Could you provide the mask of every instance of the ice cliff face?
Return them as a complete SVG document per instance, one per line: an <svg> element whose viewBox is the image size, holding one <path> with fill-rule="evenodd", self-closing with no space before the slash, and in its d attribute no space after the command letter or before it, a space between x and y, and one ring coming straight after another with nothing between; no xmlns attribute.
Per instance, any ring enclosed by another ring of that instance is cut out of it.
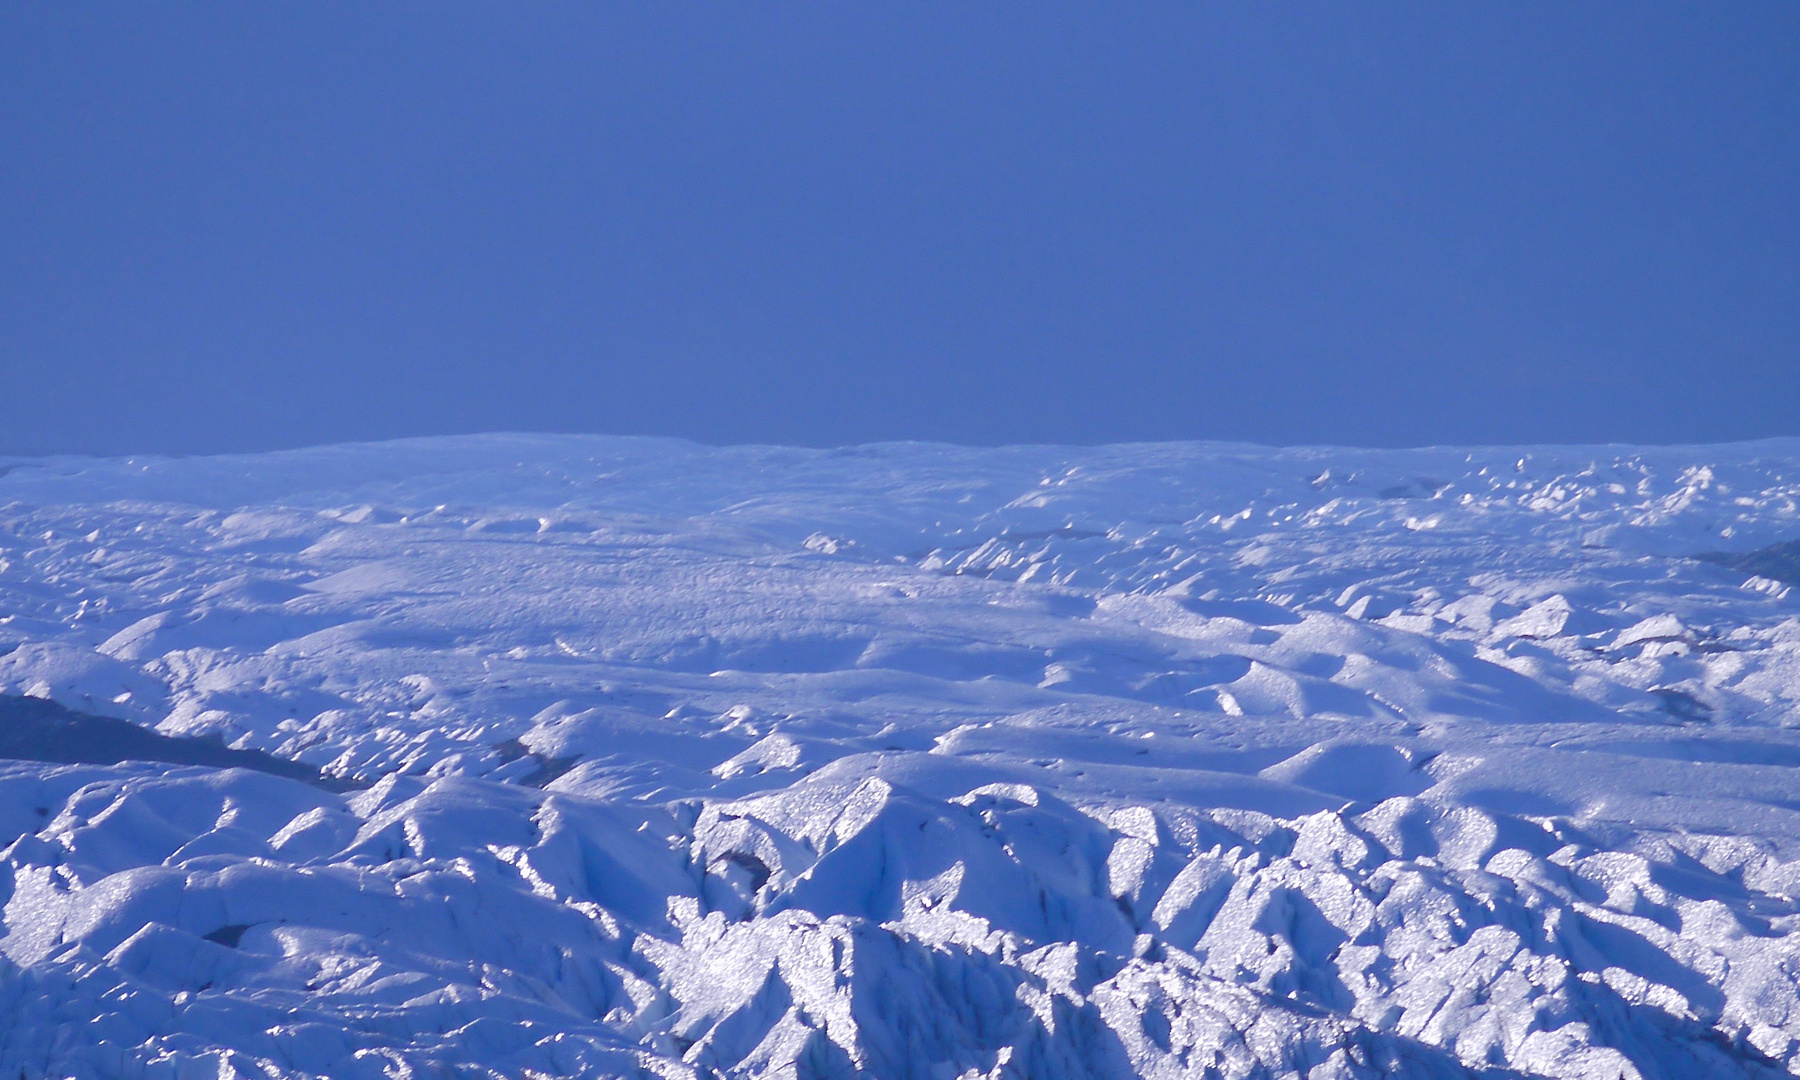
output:
<svg viewBox="0 0 1800 1080"><path fill-rule="evenodd" d="M355 787L243 769L160 763L0 762L0 1077L272 1076L1061 1077L1725 1077L1800 1074L1800 612L1781 545L1800 536L1800 441L1683 449L1283 450L1214 445L974 450L904 444L828 452L580 438L480 437L201 460L0 460L0 696L0 727L26 733L20 696L289 760ZM48 757L22 736L0 744L20 758Z"/></svg>

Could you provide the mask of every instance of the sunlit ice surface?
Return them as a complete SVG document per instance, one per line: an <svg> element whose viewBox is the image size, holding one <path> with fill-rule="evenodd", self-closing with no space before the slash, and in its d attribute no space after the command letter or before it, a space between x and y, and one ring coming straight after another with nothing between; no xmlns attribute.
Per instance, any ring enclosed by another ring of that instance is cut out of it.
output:
<svg viewBox="0 0 1800 1080"><path fill-rule="evenodd" d="M1800 1071L1800 549L1800 441L1685 448L1277 449L1221 444L975 449L905 443L826 451L585 437L483 436L192 459L0 459L0 1001L0 1077L1309 1077L1736 1077Z"/></svg>

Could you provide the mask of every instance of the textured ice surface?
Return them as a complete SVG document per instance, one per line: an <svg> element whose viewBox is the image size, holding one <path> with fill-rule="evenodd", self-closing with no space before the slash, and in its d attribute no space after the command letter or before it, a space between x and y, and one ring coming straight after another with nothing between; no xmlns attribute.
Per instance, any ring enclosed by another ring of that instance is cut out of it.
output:
<svg viewBox="0 0 1800 1080"><path fill-rule="evenodd" d="M971 1077L1732 1077L1800 1073L1800 601L1781 570L1800 531L1800 441L1676 449L1280 450L1210 444L977 450L907 444L820 452L591 438L494 436L209 459L0 460L0 692L290 759L360 786L343 794L266 773L188 765L0 763L0 1077L774 1076Z"/></svg>

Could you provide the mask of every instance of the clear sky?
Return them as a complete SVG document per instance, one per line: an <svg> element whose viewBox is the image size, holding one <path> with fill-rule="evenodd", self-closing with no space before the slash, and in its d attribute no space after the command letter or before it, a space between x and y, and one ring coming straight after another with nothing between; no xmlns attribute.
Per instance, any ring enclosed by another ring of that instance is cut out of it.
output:
<svg viewBox="0 0 1800 1080"><path fill-rule="evenodd" d="M586 431L822 445L902 438L985 443L1209 438L1372 445L1538 441L1712 441L1800 433L1800 3L790 4L61 4L0 6L0 452L191 453L480 430Z"/></svg>

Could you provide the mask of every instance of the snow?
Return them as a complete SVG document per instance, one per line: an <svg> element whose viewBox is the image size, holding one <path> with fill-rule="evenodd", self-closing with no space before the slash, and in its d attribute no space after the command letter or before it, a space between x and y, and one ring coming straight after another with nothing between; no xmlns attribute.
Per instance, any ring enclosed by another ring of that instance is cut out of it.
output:
<svg viewBox="0 0 1800 1080"><path fill-rule="evenodd" d="M192 765L31 747L32 728L10 727L0 774L0 1077L744 1076L1003 1077L1752 1077L1800 1073L1800 617L1784 546L1800 535L1800 440L1688 448L1274 449L1218 444L976 449L906 444L822 451L587 437L478 436L207 459L0 459L0 693L145 726L166 737L114 741ZM323 771L337 786L269 773L262 754ZM3 723L51 708L14 702Z"/></svg>

